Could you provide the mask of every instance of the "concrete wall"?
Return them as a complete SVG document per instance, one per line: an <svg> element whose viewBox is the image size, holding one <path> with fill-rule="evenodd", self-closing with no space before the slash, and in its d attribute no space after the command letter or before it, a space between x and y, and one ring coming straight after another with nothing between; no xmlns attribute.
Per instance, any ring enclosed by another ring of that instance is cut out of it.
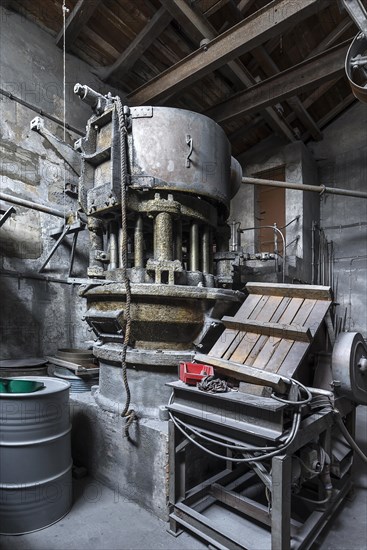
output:
<svg viewBox="0 0 367 550"><path fill-rule="evenodd" d="M359 331L367 338L367 309L366 305L367 287L367 200L334 195L325 195L321 203L321 225L328 239L333 241L335 254L334 263L334 274L337 287L337 300L340 304L339 314L343 315L346 308L346 330ZM317 161L320 183L331 186L366 192L367 168L367 105L356 103L334 122L325 129L323 142L309 144L309 148Z"/></svg>
<svg viewBox="0 0 367 550"><path fill-rule="evenodd" d="M78 297L77 287L60 281L67 279L72 235L61 245L41 276L38 271L55 242L49 231L63 223L63 219L18 206L16 211L0 230L0 262L1 336L2 342L0 359L37 356L55 352L58 347L84 346L90 335L81 319L86 304ZM62 211L77 210L77 201L64 194L64 181L77 181L76 176L44 138L29 129L29 123L39 113L0 93L0 191L51 206ZM17 13L1 8L0 61L0 88L58 118L63 119L63 52L54 45L54 37ZM66 58L66 119L71 126L82 131L92 111L73 94L73 87L76 82L87 84L104 93L109 89L92 74L87 64L68 54ZM79 237L73 276L86 277L88 238L86 230ZM44 116L46 127L60 138L63 138L63 127ZM67 130L66 139L70 145L80 135ZM0 202L0 208L5 211L11 204Z"/></svg>

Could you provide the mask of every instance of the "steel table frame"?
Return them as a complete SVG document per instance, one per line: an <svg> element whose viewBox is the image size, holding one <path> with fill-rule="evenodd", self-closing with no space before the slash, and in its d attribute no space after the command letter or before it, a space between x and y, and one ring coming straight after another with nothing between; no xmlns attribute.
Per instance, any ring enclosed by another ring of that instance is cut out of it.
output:
<svg viewBox="0 0 367 550"><path fill-rule="evenodd" d="M261 504L234 491L251 482L251 478L258 479L255 473L246 465L233 466L232 462L226 461L224 470L186 491L186 472L190 457L190 450L193 444L179 431L170 419L169 424L169 456L170 486L169 494L170 510L170 533L177 535L181 532L180 527L186 528L206 541L214 548L236 550L255 550L253 545L247 546L244 540L235 535L230 535L217 524L204 515L205 510L216 502L220 502L242 514L264 525L269 535L269 547L273 550L303 550L310 547L340 505L352 486L349 469L334 486L334 496L324 510L313 510L303 524L292 518L293 503L297 501L297 496L291 497L291 468L292 454L305 445L321 435L330 441L333 422L333 413L328 410L323 410L303 420L297 436L285 454L271 458L272 513ZM223 514L224 524L226 511L224 508Z"/></svg>

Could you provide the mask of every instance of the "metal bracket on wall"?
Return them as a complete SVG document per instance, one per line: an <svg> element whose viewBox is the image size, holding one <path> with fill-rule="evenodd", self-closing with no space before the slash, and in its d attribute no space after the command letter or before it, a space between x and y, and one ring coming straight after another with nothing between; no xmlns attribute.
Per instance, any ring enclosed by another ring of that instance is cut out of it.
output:
<svg viewBox="0 0 367 550"><path fill-rule="evenodd" d="M16 211L14 207L9 207L1 217L0 220L0 227L2 227L2 226L13 213L16 213Z"/></svg>
<svg viewBox="0 0 367 550"><path fill-rule="evenodd" d="M59 246L63 241L68 234L73 234L73 239L71 251L70 256L70 262L69 266L68 277L71 277L72 271L75 255L77 240L79 232L85 229L85 223L79 221L72 224L63 226L63 227L53 232L52 237L58 237L54 245L51 250L46 259L39 270L40 274L42 272L56 251Z"/></svg>
<svg viewBox="0 0 367 550"><path fill-rule="evenodd" d="M67 163L79 177L81 173L81 161L80 154L72 147L56 136L51 133L45 126L44 119L38 116L30 121L30 129L37 132L48 141Z"/></svg>

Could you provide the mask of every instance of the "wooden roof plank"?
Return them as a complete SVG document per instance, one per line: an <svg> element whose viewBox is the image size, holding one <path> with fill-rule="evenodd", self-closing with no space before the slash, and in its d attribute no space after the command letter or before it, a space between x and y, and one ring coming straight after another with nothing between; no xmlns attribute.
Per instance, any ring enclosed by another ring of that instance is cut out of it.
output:
<svg viewBox="0 0 367 550"><path fill-rule="evenodd" d="M73 43L85 25L86 25L93 14L101 4L102 0L78 0L76 5L66 20L65 27L65 49L70 49ZM56 43L58 47L62 47L64 40L64 29L62 28L56 38Z"/></svg>
<svg viewBox="0 0 367 550"><path fill-rule="evenodd" d="M229 61L258 46L270 38L282 32L290 26L312 14L328 3L328 0L304 0L300 3L289 0L272 0L274 1L211 41L206 51L199 49L157 77L138 89L128 96L131 105L141 105L150 103L187 87L206 75L221 67Z"/></svg>
<svg viewBox="0 0 367 550"><path fill-rule="evenodd" d="M141 31L113 64L108 67L103 67L95 70L94 73L103 80L106 80L116 73L120 77L128 72L129 70L171 22L172 18L163 6L154 14L154 15Z"/></svg>
<svg viewBox="0 0 367 550"><path fill-rule="evenodd" d="M236 94L225 101L206 111L205 114L218 122L226 121L243 115L257 112L263 108L281 101L312 88L343 73L346 54L350 44L350 39L334 47L291 68L261 82L245 91Z"/></svg>
<svg viewBox="0 0 367 550"><path fill-rule="evenodd" d="M199 44L201 40L205 38L212 40L218 36L218 32L214 28L205 18L204 16L193 9L187 4L185 0L161 0L161 2L181 26L187 31L191 38ZM275 132L285 136L289 141L294 142L296 139L290 127L279 115L273 107L267 107L263 113L263 118ZM238 60L232 60L227 63L230 73L246 88L253 86L257 82L243 64ZM238 12L240 19L241 17L240 12Z"/></svg>

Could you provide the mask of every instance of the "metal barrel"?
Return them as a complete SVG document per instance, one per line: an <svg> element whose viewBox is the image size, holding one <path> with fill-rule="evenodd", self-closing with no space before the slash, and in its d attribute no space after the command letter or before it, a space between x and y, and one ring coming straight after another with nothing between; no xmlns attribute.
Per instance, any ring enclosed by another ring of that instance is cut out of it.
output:
<svg viewBox="0 0 367 550"><path fill-rule="evenodd" d="M22 379L43 382L44 388L33 393L0 393L0 533L9 535L22 534L38 530L53 524L67 514L72 505L72 470L69 401L69 382L45 377L22 377Z"/></svg>

